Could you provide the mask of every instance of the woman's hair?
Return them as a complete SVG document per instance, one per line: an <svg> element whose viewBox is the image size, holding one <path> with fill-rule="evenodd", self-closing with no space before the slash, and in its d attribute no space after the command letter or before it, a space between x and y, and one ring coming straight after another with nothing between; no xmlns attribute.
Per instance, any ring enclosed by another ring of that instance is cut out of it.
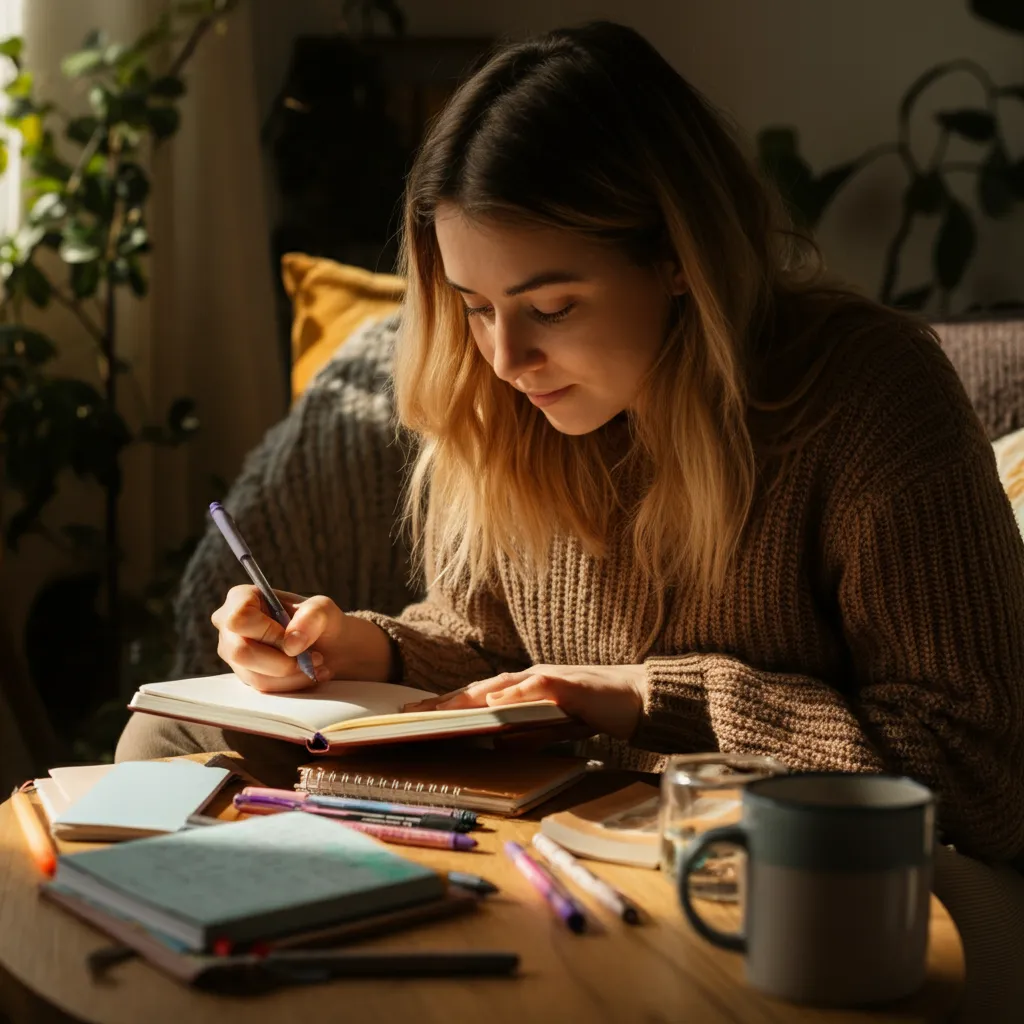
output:
<svg viewBox="0 0 1024 1024"><path fill-rule="evenodd" d="M688 292L678 301L664 343L628 417L633 440L628 464L646 475L642 498L631 509L635 552L643 570L661 584L688 581L711 589L722 582L752 506L758 472L748 423L753 365L766 331L776 319L779 295L811 291L804 248L779 214L779 205L711 106L635 31L612 23L594 23L504 47L462 86L432 126L408 177L401 266L408 282L394 376L398 416L421 440L406 506L431 579L449 572L473 586L491 576L500 552L520 567L542 572L555 534L570 531L594 554L602 552L619 495L617 470L603 457L598 435L568 436L556 431L526 397L497 378L471 339L463 301L446 281L433 224L440 203L452 204L467 216L560 229L616 247L641 266L673 261L682 269Z"/></svg>

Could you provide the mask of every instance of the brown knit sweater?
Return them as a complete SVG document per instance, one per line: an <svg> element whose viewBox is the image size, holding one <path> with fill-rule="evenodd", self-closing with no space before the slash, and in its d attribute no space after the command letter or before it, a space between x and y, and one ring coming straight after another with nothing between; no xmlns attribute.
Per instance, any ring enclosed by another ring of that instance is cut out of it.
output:
<svg viewBox="0 0 1024 1024"><path fill-rule="evenodd" d="M473 597L441 584L396 618L361 611L388 632L400 649L407 683L440 692L530 664L608 665L644 662L649 687L640 723L629 745L598 737L596 746L626 766L655 767L652 754L716 749L768 754L799 770L893 771L917 778L936 790L945 837L965 852L996 860L1011 860L1024 850L1024 547L999 481L991 448L949 361L931 340L884 331L867 340L837 346L814 393L831 415L803 447L770 496L757 500L725 587L715 598L682 586L671 591L659 626L654 595L634 568L629 532L618 522L603 560L590 557L572 537L557 540L546 579L525 581L504 564L498 585ZM659 627L652 647L639 649L652 627Z"/></svg>

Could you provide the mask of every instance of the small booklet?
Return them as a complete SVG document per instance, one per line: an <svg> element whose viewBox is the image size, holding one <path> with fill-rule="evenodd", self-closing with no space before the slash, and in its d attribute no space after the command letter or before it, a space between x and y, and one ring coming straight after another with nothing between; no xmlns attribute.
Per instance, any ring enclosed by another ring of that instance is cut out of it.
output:
<svg viewBox="0 0 1024 1024"><path fill-rule="evenodd" d="M107 910L110 914L133 921L192 952L209 951L218 938L232 944L244 944L327 926L443 897L446 881L435 871L400 856L371 837L316 815L279 813L60 857L52 886Z"/></svg>
<svg viewBox="0 0 1024 1024"><path fill-rule="evenodd" d="M182 830L190 816L203 808L221 788L232 774L225 768L208 768L190 761L167 762L125 762L110 766L103 774L91 773L92 782L78 799L54 806L57 797L45 787L39 790L40 799L49 818L52 835L62 840L110 842L165 834ZM60 778L52 780L59 787Z"/></svg>
<svg viewBox="0 0 1024 1024"><path fill-rule="evenodd" d="M511 816L521 814L566 788L584 775L588 762L584 757L524 755L482 749L408 750L357 752L346 757L317 761L300 767L296 790L316 794L465 809L498 815Z"/></svg>
<svg viewBox="0 0 1024 1024"><path fill-rule="evenodd" d="M539 701L496 707L402 713L402 706L434 695L422 690L386 683L334 680L287 694L261 693L231 674L142 685L130 702L129 709L254 733L306 745L312 753L324 753L360 745L500 732L565 719L565 713L551 701Z"/></svg>
<svg viewBox="0 0 1024 1024"><path fill-rule="evenodd" d="M660 857L659 809L659 789L646 783L635 783L623 789L565 811L546 816L541 821L541 832L565 848L581 856L651 868L658 868Z"/></svg>

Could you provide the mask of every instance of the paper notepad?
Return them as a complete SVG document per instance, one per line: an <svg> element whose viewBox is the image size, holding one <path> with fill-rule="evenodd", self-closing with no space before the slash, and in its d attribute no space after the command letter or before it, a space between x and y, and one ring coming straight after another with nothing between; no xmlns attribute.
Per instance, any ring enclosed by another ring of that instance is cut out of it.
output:
<svg viewBox="0 0 1024 1024"><path fill-rule="evenodd" d="M307 745L310 750L318 753L357 745L495 732L566 718L565 714L550 700L495 707L403 713L402 706L434 695L417 689L385 683L335 680L286 694L261 693L230 674L142 685L129 704L131 709L256 733Z"/></svg>
<svg viewBox="0 0 1024 1024"><path fill-rule="evenodd" d="M53 884L196 950L205 950L219 937L235 943L251 942L440 898L446 887L439 873L396 854L378 841L326 818L303 813L286 813L204 828L60 858Z"/></svg>
<svg viewBox="0 0 1024 1024"><path fill-rule="evenodd" d="M172 833L184 828L188 817L202 808L227 780L231 772L223 768L208 768L190 761L169 762L126 762L113 766L80 797L51 819L51 832L60 839L86 841L111 841Z"/></svg>

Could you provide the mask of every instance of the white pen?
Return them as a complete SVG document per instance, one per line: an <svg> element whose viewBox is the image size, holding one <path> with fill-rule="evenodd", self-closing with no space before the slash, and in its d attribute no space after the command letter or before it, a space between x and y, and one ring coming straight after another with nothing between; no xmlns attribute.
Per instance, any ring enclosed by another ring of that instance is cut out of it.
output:
<svg viewBox="0 0 1024 1024"><path fill-rule="evenodd" d="M635 904L608 883L595 875L570 853L545 835L538 832L533 835L532 844L548 861L556 870L575 883L583 890L626 922L630 924L639 924L641 919L639 909Z"/></svg>

